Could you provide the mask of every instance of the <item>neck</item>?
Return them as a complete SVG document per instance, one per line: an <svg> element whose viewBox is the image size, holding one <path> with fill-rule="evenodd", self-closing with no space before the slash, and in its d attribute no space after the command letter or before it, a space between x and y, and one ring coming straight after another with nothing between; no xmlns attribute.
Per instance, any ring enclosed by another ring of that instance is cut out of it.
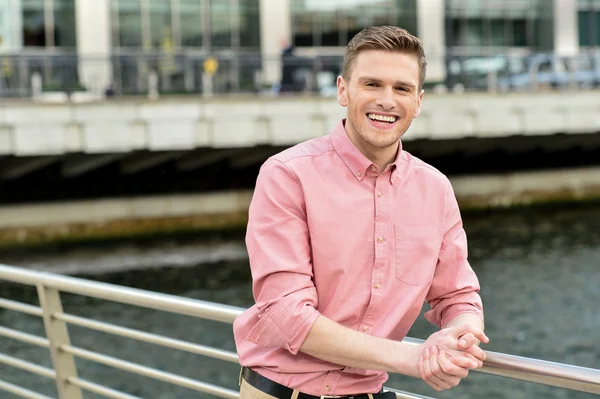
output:
<svg viewBox="0 0 600 399"><path fill-rule="evenodd" d="M352 129L347 129L349 139L362 154L368 159L380 168L380 171L384 171L387 166L395 161L399 148L399 142L387 147L381 148L375 147L368 144L358 138L355 133L350 131Z"/></svg>
<svg viewBox="0 0 600 399"><path fill-rule="evenodd" d="M384 171L388 165L394 162L396 158L399 147L398 143L389 147L383 148L377 148L364 144L362 145L369 148L362 149L358 147L361 152L372 162L380 167L380 171Z"/></svg>

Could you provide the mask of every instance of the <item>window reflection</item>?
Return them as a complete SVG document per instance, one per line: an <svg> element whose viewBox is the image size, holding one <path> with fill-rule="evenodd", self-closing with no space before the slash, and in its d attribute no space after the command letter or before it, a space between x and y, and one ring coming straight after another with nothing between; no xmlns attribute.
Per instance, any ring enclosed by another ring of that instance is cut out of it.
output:
<svg viewBox="0 0 600 399"><path fill-rule="evenodd" d="M169 2L162 0L149 0L148 8L149 12L150 28L150 35L151 47L155 49L165 49L170 50L173 46L171 19L171 7Z"/></svg>
<svg viewBox="0 0 600 399"><path fill-rule="evenodd" d="M260 46L260 23L259 0L240 0L240 43L241 47L258 49Z"/></svg>
<svg viewBox="0 0 600 399"><path fill-rule="evenodd" d="M76 43L75 16L75 7L74 0L53 0L54 15L53 13L54 21L54 44L58 47L75 47Z"/></svg>
<svg viewBox="0 0 600 399"><path fill-rule="evenodd" d="M256 48L260 47L259 0L110 0L116 21L112 28L115 45L121 47L142 47L155 49L172 49L182 47L202 47L206 46L217 49L228 48Z"/></svg>
<svg viewBox="0 0 600 399"><path fill-rule="evenodd" d="M553 2L545 0L446 0L446 8L447 28L446 43L448 47L469 49L470 48L477 52L486 47L494 46L525 47L541 50L550 50L553 46Z"/></svg>
<svg viewBox="0 0 600 399"><path fill-rule="evenodd" d="M26 47L59 47L74 48L76 44L75 17L75 11L74 0L53 0L51 3L46 0L22 0L22 17L23 21L22 30L23 45ZM53 26L53 29L48 29L48 25ZM49 5L53 7L46 7Z"/></svg>
<svg viewBox="0 0 600 399"><path fill-rule="evenodd" d="M318 46L328 47L339 46L345 46L354 35L366 27L376 25L394 25L402 27L416 34L416 0L334 0L330 1L312 0L292 0L292 24L294 45L299 47Z"/></svg>
<svg viewBox="0 0 600 399"><path fill-rule="evenodd" d="M600 0L578 0L578 10L579 42L580 46L600 46Z"/></svg>
<svg viewBox="0 0 600 399"><path fill-rule="evenodd" d="M204 26L202 18L203 16L202 3L198 0L180 0L179 7L180 13L181 45L185 47L200 47L203 43L203 30Z"/></svg>
<svg viewBox="0 0 600 399"><path fill-rule="evenodd" d="M211 41L212 47L230 47L231 45L232 24L231 17L230 0L210 0L211 16Z"/></svg>
<svg viewBox="0 0 600 399"><path fill-rule="evenodd" d="M46 38L44 11L44 0L23 0L22 4L23 14L23 43L25 47L45 47L47 43Z"/></svg>
<svg viewBox="0 0 600 399"><path fill-rule="evenodd" d="M118 30L118 42L120 47L141 47L143 43L142 35L141 0L113 0L113 3L117 10L118 20L117 24Z"/></svg>

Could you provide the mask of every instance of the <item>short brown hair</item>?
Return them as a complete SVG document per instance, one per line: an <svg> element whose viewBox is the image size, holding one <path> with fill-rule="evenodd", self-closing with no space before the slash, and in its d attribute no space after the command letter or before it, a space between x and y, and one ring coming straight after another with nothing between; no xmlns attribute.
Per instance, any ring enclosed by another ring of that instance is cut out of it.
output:
<svg viewBox="0 0 600 399"><path fill-rule="evenodd" d="M426 68L427 64L423 47L421 41L406 30L402 28L394 26L372 26L364 29L359 32L351 39L346 48L344 57L342 73L344 79L349 80L354 62L359 53L368 50L380 50L410 54L417 56L419 67L419 88L422 88L426 73Z"/></svg>

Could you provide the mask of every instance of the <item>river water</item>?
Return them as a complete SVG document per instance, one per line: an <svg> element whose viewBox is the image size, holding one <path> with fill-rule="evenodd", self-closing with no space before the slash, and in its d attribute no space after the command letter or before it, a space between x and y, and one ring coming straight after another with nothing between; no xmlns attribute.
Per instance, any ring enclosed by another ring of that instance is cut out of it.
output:
<svg viewBox="0 0 600 399"><path fill-rule="evenodd" d="M594 368L600 367L600 215L600 207L588 207L581 209L534 209L465 216L465 225L469 238L470 260L480 279L486 317L486 332L492 341L484 348L494 351ZM0 259L4 263L73 274L101 281L245 307L252 305L249 270L242 241L202 243L189 240L142 244L126 244L89 248L82 247L57 253L11 255ZM72 295L62 294L63 304L67 312L230 350L235 350L230 326ZM71 342L77 346L178 373L233 389L237 388L238 366L173 350L169 350L71 326ZM594 395L560 389L472 372L458 387L440 394L418 380L392 374L386 386L439 398L590 398ZM145 398L171 399L212 397L78 359L77 364L81 377ZM52 382L0 364L0 378L55 397L56 392ZM48 351L5 338L0 338L0 352L51 367ZM0 325L43 336L43 327L38 318L0 309ZM36 291L18 285L0 284L0 297L37 304ZM425 338L436 329L420 317L408 336ZM85 392L84 398L101 397ZM0 398L14 398L3 391Z"/></svg>

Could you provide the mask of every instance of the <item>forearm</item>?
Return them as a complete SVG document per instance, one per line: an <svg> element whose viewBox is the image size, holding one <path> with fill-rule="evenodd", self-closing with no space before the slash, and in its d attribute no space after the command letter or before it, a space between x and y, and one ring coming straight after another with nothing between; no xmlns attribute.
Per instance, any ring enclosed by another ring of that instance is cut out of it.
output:
<svg viewBox="0 0 600 399"><path fill-rule="evenodd" d="M418 345L375 337L344 327L322 315L317 318L300 349L300 351L323 360L346 366L374 370L379 370L407 375L415 377L420 377L417 366L419 353Z"/></svg>

